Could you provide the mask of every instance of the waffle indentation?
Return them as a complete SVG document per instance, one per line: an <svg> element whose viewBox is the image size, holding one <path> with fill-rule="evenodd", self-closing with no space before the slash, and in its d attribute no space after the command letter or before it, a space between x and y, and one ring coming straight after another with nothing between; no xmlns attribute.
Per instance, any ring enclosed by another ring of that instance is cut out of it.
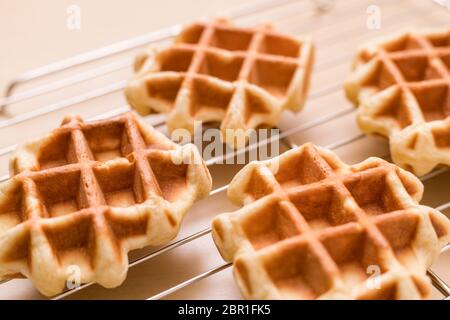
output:
<svg viewBox="0 0 450 320"><path fill-rule="evenodd" d="M449 47L450 45L450 34L449 32L441 34L433 35L428 36L427 39L434 47Z"/></svg>
<svg viewBox="0 0 450 320"><path fill-rule="evenodd" d="M409 262L413 268L415 261L414 251L412 245L415 235L416 237L417 226L419 222L419 217L415 214L404 211L397 212L385 215L376 219L376 224L384 236L389 242L398 260L406 266Z"/></svg>
<svg viewBox="0 0 450 320"><path fill-rule="evenodd" d="M187 71L191 63L193 56L194 52L192 50L181 48L175 48L177 49L163 51L159 56L159 60L161 71L172 71L183 72Z"/></svg>
<svg viewBox="0 0 450 320"><path fill-rule="evenodd" d="M331 226L335 226L348 223L356 220L355 213L345 207L343 199L345 196L332 185L321 184L313 187L302 189L298 191L293 191L289 193L289 198L301 214L308 222L311 228L315 230L324 229Z"/></svg>
<svg viewBox="0 0 450 320"><path fill-rule="evenodd" d="M155 176L157 182L164 198L169 201L175 200L186 187L187 171L187 164L182 163L180 164L175 164L169 153L163 155L158 152L151 152L148 157L148 160Z"/></svg>
<svg viewBox="0 0 450 320"><path fill-rule="evenodd" d="M396 82L393 75L385 63L379 61L377 67L377 72L376 72L367 79L365 79L364 84L365 86L369 86L374 88L376 91L380 91L385 89L395 84Z"/></svg>
<svg viewBox="0 0 450 320"><path fill-rule="evenodd" d="M26 218L26 214L25 210L24 205L23 187L21 182L14 185L11 191L12 196L0 203L0 236L5 232L10 229L19 224Z"/></svg>
<svg viewBox="0 0 450 320"><path fill-rule="evenodd" d="M373 169L371 170L356 174L346 179L344 183L360 207L370 215L377 215L397 210L402 209L401 203L397 198L395 193L391 186L387 181L387 177L386 172L382 169Z"/></svg>
<svg viewBox="0 0 450 320"><path fill-rule="evenodd" d="M258 95L251 91L245 89L244 112L244 120L246 124L255 117L263 115L267 115L271 113L270 107L264 99Z"/></svg>
<svg viewBox="0 0 450 320"><path fill-rule="evenodd" d="M156 78L151 81L146 82L146 91L148 94L150 96L160 100L166 105L171 107L176 98L182 83L182 78L178 77L173 77L169 79Z"/></svg>
<svg viewBox="0 0 450 320"><path fill-rule="evenodd" d="M440 55L441 60L444 64L448 71L450 72L450 53L448 53Z"/></svg>
<svg viewBox="0 0 450 320"><path fill-rule="evenodd" d="M416 38L409 35L404 35L392 41L387 42L386 44L382 44L383 49L389 52L401 52L415 49L420 48L420 45Z"/></svg>
<svg viewBox="0 0 450 320"><path fill-rule="evenodd" d="M179 42L184 43L195 44L199 42L200 38L203 33L205 29L204 25L198 24L192 24L192 25L184 29L181 33L177 40Z"/></svg>
<svg viewBox="0 0 450 320"><path fill-rule="evenodd" d="M445 84L429 87L425 87L414 89L412 91L417 101L422 112L424 118L427 122L439 120L444 120L450 116L450 94L449 85Z"/></svg>
<svg viewBox="0 0 450 320"><path fill-rule="evenodd" d="M383 259L380 255L381 251L378 244L374 241L368 233L355 225L348 225L343 228L339 229L324 235L321 240L323 244L338 267L344 282L349 286L355 286L365 281L373 275L373 271L378 271L380 276L387 270L383 263Z"/></svg>
<svg viewBox="0 0 450 320"><path fill-rule="evenodd" d="M325 269L320 258L316 254L308 243L299 240L288 243L283 249L276 252L264 264L267 271L272 280L282 293L284 298L309 299L314 299L328 290L331 286L331 278Z"/></svg>
<svg viewBox="0 0 450 320"><path fill-rule="evenodd" d="M81 184L81 173L78 169L71 171L63 171L54 173L54 174L41 176L34 179L39 195L41 198L44 205L44 210L43 217L56 217L73 213L83 208L88 206L87 201L80 192Z"/></svg>
<svg viewBox="0 0 450 320"><path fill-rule="evenodd" d="M92 266L96 248L95 239L95 230L93 226L93 215L87 215L75 220L75 223L65 224L61 224L56 227L45 226L43 230L52 249L57 256L58 262L64 265L76 264L80 267L88 267Z"/></svg>
<svg viewBox="0 0 450 320"><path fill-rule="evenodd" d="M252 33L248 31L242 30L231 30L223 28L217 27L215 31L210 43L211 46L216 47L227 50L234 51L243 51L247 50L250 44L252 37Z"/></svg>
<svg viewBox="0 0 450 320"><path fill-rule="evenodd" d="M250 195L253 200L256 200L260 198L270 194L274 192L274 187L272 183L267 178L267 176L265 176L260 172L258 170L254 170L249 180L247 188L245 191L245 193Z"/></svg>
<svg viewBox="0 0 450 320"><path fill-rule="evenodd" d="M120 157L125 157L133 151L129 143L127 134L125 131L125 124L121 121L110 123L104 126L98 126L88 127L83 130L84 135L95 160L104 162L113 159Z"/></svg>
<svg viewBox="0 0 450 320"><path fill-rule="evenodd" d="M442 128L437 128L433 130L433 137L436 145L440 148L450 148L450 136L449 134L450 128L444 128L446 127Z"/></svg>
<svg viewBox="0 0 450 320"><path fill-rule="evenodd" d="M206 79L201 78L193 79L192 87L191 110L191 114L194 115L201 112L205 113L206 112L216 109L225 111L229 104L232 96L232 92L226 88L220 88L215 84L211 83Z"/></svg>
<svg viewBox="0 0 450 320"><path fill-rule="evenodd" d="M301 184L308 184L325 179L331 170L323 159L320 159L314 149L309 148L305 148L302 152L279 163L277 163L275 178L283 187L287 188Z"/></svg>
<svg viewBox="0 0 450 320"><path fill-rule="evenodd" d="M280 241L300 234L300 230L295 218L287 208L276 201L274 201L263 208L254 212L251 217L248 218L243 225L244 231L255 249L258 250L267 246L271 245Z"/></svg>
<svg viewBox="0 0 450 320"><path fill-rule="evenodd" d="M376 118L381 118L388 119L401 129L405 128L413 123L412 115L410 110L406 102L407 97L400 93L395 95L388 100L384 102L380 109L376 114Z"/></svg>
<svg viewBox="0 0 450 320"><path fill-rule="evenodd" d="M73 148L70 147L70 132L58 132L54 134L54 138L47 143L45 143L41 150L38 158L39 164L40 169L46 169L65 165L71 162L76 162L76 157Z"/></svg>
<svg viewBox="0 0 450 320"><path fill-rule="evenodd" d="M243 58L238 56L232 57L228 59L224 59L216 53L211 52L207 52L203 60L200 68L199 73L204 74L223 80L232 82L238 79L239 73L241 69L243 61Z"/></svg>
<svg viewBox="0 0 450 320"><path fill-rule="evenodd" d="M141 203L145 200L144 191L142 186L141 179L139 172L136 168L136 164L123 163L125 164L118 164L111 168L109 167L97 166L94 170L95 175L103 194L107 205L114 207L128 207L136 204Z"/></svg>
<svg viewBox="0 0 450 320"><path fill-rule="evenodd" d="M279 61L275 61L260 59L258 59L253 66L250 76L250 82L255 84L260 87L266 90L273 95L277 97L281 97L285 96L297 67L294 63L282 63Z"/></svg>
<svg viewBox="0 0 450 320"><path fill-rule="evenodd" d="M400 72L404 80L408 82L415 82L428 80L435 79L440 77L440 75L436 68L432 66L427 56L413 56L411 57L394 59L393 61Z"/></svg>
<svg viewBox="0 0 450 320"><path fill-rule="evenodd" d="M298 42L291 39L287 37L283 37L269 34L265 36L263 41L260 47L260 51L272 55L283 56L294 57L298 56L301 46Z"/></svg>

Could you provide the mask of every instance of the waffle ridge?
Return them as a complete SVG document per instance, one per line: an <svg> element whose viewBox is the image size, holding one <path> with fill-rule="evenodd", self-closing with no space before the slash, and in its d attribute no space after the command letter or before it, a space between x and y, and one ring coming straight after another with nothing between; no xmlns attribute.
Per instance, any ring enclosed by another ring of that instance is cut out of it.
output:
<svg viewBox="0 0 450 320"><path fill-rule="evenodd" d="M67 116L61 126L46 136L20 145L10 160L12 179L0 186L0 278L28 277L39 291L49 296L62 292L70 280L85 283L93 281L107 287L116 287L124 281L128 267L128 251L150 245L160 245L174 238L178 232L182 218L195 201L206 196L211 188L211 178L196 148L192 145L179 146L151 127L137 119L131 112L117 117L84 123L78 116ZM188 156L192 162L183 162Z"/></svg>
<svg viewBox="0 0 450 320"><path fill-rule="evenodd" d="M420 31L408 31L387 38L376 40L362 47L355 56L352 75L345 82L345 90L348 98L358 107L357 122L366 133L376 133L389 138L392 157L395 163L419 175L424 175L440 165L450 166L450 30L446 30Z"/></svg>
<svg viewBox="0 0 450 320"><path fill-rule="evenodd" d="M227 197L234 203L243 207L236 211L218 215L212 222L213 238L223 258L233 262L235 278L245 298L254 299L421 299L430 297L431 284L426 275L426 268L434 261L442 247L450 241L450 222L443 214L431 208L417 204L423 194L423 186L414 175L381 159L371 158L354 165L344 164L332 151L306 144L270 160L253 162L242 169L231 182Z"/></svg>
<svg viewBox="0 0 450 320"><path fill-rule="evenodd" d="M302 108L309 86L309 80L313 62L313 45L308 37L300 38L288 36L274 31L270 25L265 24L253 29L235 27L227 19L217 19L210 22L199 22L186 26L171 46L161 49L153 49L138 56L135 62L135 73L125 90L128 101L140 114L148 114L152 112L168 113L167 125L171 132L179 128L188 129L192 134L196 121L213 122L220 122L224 141L236 148L242 147L246 140L238 139L240 130L253 129L261 125L276 125L284 109L298 111ZM227 134L226 129L231 129Z"/></svg>

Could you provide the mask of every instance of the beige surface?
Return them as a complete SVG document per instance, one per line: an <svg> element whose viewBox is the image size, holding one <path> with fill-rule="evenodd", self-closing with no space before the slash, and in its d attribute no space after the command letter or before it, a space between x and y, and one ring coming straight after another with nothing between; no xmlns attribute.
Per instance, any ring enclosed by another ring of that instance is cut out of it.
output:
<svg viewBox="0 0 450 320"><path fill-rule="evenodd" d="M2 89L8 79L21 72L47 63L147 32L181 21L188 21L205 14L219 15L224 8L232 7L240 2L235 0L219 1L208 0L184 1L167 0L163 1L91 1L12 1L0 0L0 35L4 44L0 56L0 85ZM327 114L350 107L341 90L342 81L349 74L351 57L362 40L410 26L448 26L449 13L424 0L406 1L370 1L342 0L328 13L320 15L315 12L311 1L300 1L239 20L239 22L253 24L260 21L272 21L282 30L294 33L310 32L315 38L317 46L317 57L310 97L303 112L294 116L286 111L280 125L282 129L292 128ZM112 290L93 286L71 297L75 298L130 298L143 299L222 263L221 259L208 235L131 269L128 278L121 287ZM66 107L61 110L10 126L2 127L1 122L53 103L61 98L67 98L121 80L128 79L130 69L123 70L25 102L12 105L7 114L0 116L0 148L28 139L57 126L64 114L77 112L84 117L97 115L123 105L125 101L120 91L89 101ZM235 286L229 268L227 270L171 295L169 298L211 299L218 298L239 298L240 294ZM299 143L309 141L325 146L340 139L351 137L360 132L352 114L293 136L293 140ZM182 237L208 226L213 216L220 212L233 209L222 193L197 204L187 216L180 235ZM365 138L335 151L347 162L357 162L371 155L383 156L387 154L387 142L377 138ZM424 203L436 206L449 200L450 173L426 182ZM41 298L27 280L16 280L0 286L0 298ZM79 3L82 13L81 31L69 31L65 26L66 8L69 3ZM369 3L380 5L382 14L382 26L380 30L369 30L366 26L366 10ZM226 185L238 168L224 165L211 168L215 186ZM449 282L450 251L439 258L434 270ZM33 85L61 79L76 72L90 70L91 64L29 84L20 89L25 90ZM8 155L1 155L0 160L0 176L6 174ZM120 56L132 59L133 53L128 53ZM108 61L93 64L97 67ZM131 255L138 256L140 251Z"/></svg>

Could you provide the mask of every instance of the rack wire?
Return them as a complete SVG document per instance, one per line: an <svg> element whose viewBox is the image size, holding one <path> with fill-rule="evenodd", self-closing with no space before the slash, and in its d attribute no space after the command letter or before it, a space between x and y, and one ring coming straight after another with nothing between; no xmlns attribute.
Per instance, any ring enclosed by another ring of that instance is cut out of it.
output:
<svg viewBox="0 0 450 320"><path fill-rule="evenodd" d="M34 87L24 92L14 93L21 85L73 68L90 63L149 44L169 39L176 35L181 29L181 25L177 24L173 26L89 52L33 70L20 75L11 81L7 87L4 98L0 98L0 111L4 111L13 105L58 90L126 68L130 67L132 63L132 58L122 59L99 67L95 67L63 79ZM340 119L355 112L352 107L326 114L316 119L303 123L298 126L281 131L276 135L240 150L206 160L207 166L223 163L227 159L277 141L281 142L288 148L293 148L297 145L289 139L294 135L326 124L333 120ZM56 101L56 102L10 118L0 122L0 129L9 127L22 122L36 118L67 107L112 93L123 89L126 84L126 80L122 80L66 99ZM229 11L224 14L234 19L246 17L296 3L306 0L259 0ZM144 255L130 262L129 266L133 267L209 234L211 229L205 228ZM225 263L211 269L152 296L148 299L161 299L173 293L231 267L231 263ZM444 297L450 297L450 287L437 274L430 270L428 272L434 286L441 292ZM398 12L384 19L388 24L384 31L393 31L407 22L402 20L403 12ZM311 93L308 100L309 102L337 92L340 88L340 82ZM325 70L331 66L340 64L350 59L352 52L339 56L316 66L316 73ZM364 134L359 133L353 136L337 141L326 147L330 149L337 149L348 145L364 138ZM126 105L98 115L90 119L108 118L130 110L129 106ZM87 283L52 298L63 299L74 293L89 287L93 283ZM424 182L438 176L448 170L445 168L440 168L420 178ZM7 155L15 149L16 144L0 148L0 156ZM228 184L212 190L210 196L218 194L227 190ZM343 15L335 24L344 25L352 13ZM158 119L151 124L159 128L165 124L164 119ZM435 208L441 211L450 208L450 201ZM321 2L316 7L321 10L329 10L330 6ZM345 31L342 36L333 41L343 40L350 35ZM10 175L0 176L0 182L8 180ZM297 25L292 32L300 32ZM448 250L450 246L446 246L443 251ZM389 154L383 158L389 159Z"/></svg>

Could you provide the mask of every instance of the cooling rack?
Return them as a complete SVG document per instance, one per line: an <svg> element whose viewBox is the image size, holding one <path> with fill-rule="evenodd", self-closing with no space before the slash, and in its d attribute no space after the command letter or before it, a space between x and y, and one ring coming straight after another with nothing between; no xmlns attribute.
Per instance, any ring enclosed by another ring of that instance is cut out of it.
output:
<svg viewBox="0 0 450 320"><path fill-rule="evenodd" d="M359 1L257 0L221 14L232 17L240 24L251 26L259 22L272 21L278 29L295 34L311 33L317 46L317 56L312 85L305 111L297 115L287 114L281 121L279 134L240 150L205 160L215 180L215 187L208 200L213 203L194 208L188 218L202 211L203 220L198 224L194 218L183 225L182 231L176 240L162 247L137 251L130 255L130 266L142 270L141 266L201 240L209 242L209 250L214 250L210 235L209 223L214 215L228 208L224 194L227 188L227 182L240 167L221 164L228 158L277 142L286 150L306 141L311 141L335 150L346 160L360 161L368 156L377 155L390 160L385 141L361 134L354 124L354 108L343 98L341 89L343 78L349 71L351 59L357 45L368 38L391 33L407 27L447 27L450 13L429 1ZM21 74L10 82L0 103L0 136L0 168L7 168L7 160L17 143L35 135L50 130L68 112L77 112L89 119L107 118L130 110L125 103L121 92L130 74L134 54L144 46L150 44L161 45L180 32L181 25L175 25L109 46L85 53ZM230 264L221 262L217 256L212 266L204 266L184 277L176 276L164 286L148 287L148 293L141 293L137 296L152 299L180 297L180 292L188 291L183 297L191 297L188 290L230 269ZM450 207L448 188L450 177L446 168L440 168L421 178L429 192L440 193L438 197L425 194L424 203L444 212ZM435 269L430 269L428 273L436 290L436 297L450 297L449 274L440 273L450 261L446 260ZM182 254L161 269L169 276L176 274L175 270L195 263L196 258L189 254ZM87 283L52 298L57 299L83 297L83 293L97 286ZM379 10L381 25L380 29L371 29L366 22L373 10ZM144 120L166 133L164 116L147 116ZM120 289L100 289L100 297L115 297L105 293ZM12 282L25 280L13 280L0 282L0 289L11 286ZM4 169L0 173L0 181L5 181L9 178ZM200 298L215 298L204 291L202 286ZM230 272L223 277L231 278ZM23 130L30 127L36 128L32 130ZM448 246L443 251L443 255L447 252Z"/></svg>

